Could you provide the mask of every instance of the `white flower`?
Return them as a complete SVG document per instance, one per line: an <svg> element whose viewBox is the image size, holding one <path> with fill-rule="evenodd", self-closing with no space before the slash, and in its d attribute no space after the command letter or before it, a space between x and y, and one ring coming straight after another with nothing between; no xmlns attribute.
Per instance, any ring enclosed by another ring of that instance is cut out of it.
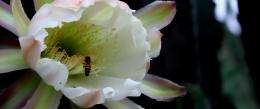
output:
<svg viewBox="0 0 260 109"><path fill-rule="evenodd" d="M162 35L159 30L169 24L175 15L175 3L168 1L157 1L136 12L132 10L123 2L116 0L56 0L50 3L42 4L41 0L35 1L37 11L33 18L29 21L24 14L21 6L20 1L13 0L12 5L13 17L17 26L14 32L20 36L19 40L26 65L37 72L44 82L63 94L73 102L81 107L90 107L96 104L100 104L104 103L109 108L115 108L117 103L124 104L124 106L130 106L141 107L124 98L131 96L139 96L143 93L152 98L163 101L171 99L184 94L184 88L167 80L154 76L146 74L148 69L150 59L159 55L161 44L160 39ZM34 95L24 108L32 107L37 100L33 100L42 91L38 89ZM8 68L4 66L0 70L5 72L20 69L19 67ZM60 95L52 99L59 100ZM7 22L3 22L6 24L13 25Z"/></svg>

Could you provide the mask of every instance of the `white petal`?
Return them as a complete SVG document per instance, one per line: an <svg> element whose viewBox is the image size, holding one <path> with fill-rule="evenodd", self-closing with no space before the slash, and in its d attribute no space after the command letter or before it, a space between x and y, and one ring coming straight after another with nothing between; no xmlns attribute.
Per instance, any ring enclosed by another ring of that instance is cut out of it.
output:
<svg viewBox="0 0 260 109"><path fill-rule="evenodd" d="M44 59L40 59L37 63L35 69L40 76L44 81L45 82L50 85L54 87L57 90L61 90L59 89L63 88L67 81L68 77L68 72L67 67L63 64L54 60L53 60L46 58L42 58Z"/></svg>
<svg viewBox="0 0 260 109"><path fill-rule="evenodd" d="M30 68L34 69L37 62L40 57L41 50L43 47L40 42L36 40L32 37L20 37L19 39L20 45L23 53L24 59L25 57L25 61L30 67Z"/></svg>
<svg viewBox="0 0 260 109"><path fill-rule="evenodd" d="M82 10L80 10L76 12L68 9L56 7L52 5L48 4L44 4L37 12L31 21L29 27L28 32L28 36L32 36L34 37L41 42L43 42L43 39L47 36L45 28L51 28L56 27L62 25L62 22L70 22L79 20L81 16ZM46 34L46 36L39 36L36 34ZM55 12L53 11L54 9L55 11ZM49 17L46 17L47 16ZM45 33L42 33L43 32Z"/></svg>
<svg viewBox="0 0 260 109"><path fill-rule="evenodd" d="M105 96L105 98L111 98L115 96L117 94L115 93L119 93L117 92L112 88L110 87L104 87L106 88L102 88L104 89L102 90Z"/></svg>
<svg viewBox="0 0 260 109"><path fill-rule="evenodd" d="M82 7L87 7L94 4L95 0L56 0L53 2L53 6L54 5L58 7L66 8L71 9L75 11L77 11Z"/></svg>
<svg viewBox="0 0 260 109"><path fill-rule="evenodd" d="M115 100L119 100L128 96L140 96L141 92L140 91L140 82L135 81L130 79L124 79L112 77L104 76L92 76L86 77L83 75L79 75L77 76L71 77L68 82L69 87L74 86L79 85L79 86L88 88L89 89L93 88L96 89L102 89L103 93L105 98L110 98Z"/></svg>
<svg viewBox="0 0 260 109"><path fill-rule="evenodd" d="M148 40L150 44L151 48L149 52L149 56L152 57L156 57L160 54L161 46L161 39L162 35L160 31L158 29L154 28L153 28L149 30L148 35Z"/></svg>
<svg viewBox="0 0 260 109"><path fill-rule="evenodd" d="M41 31L45 28L49 28L56 27L62 24L62 22L70 22L79 20L81 17L82 13L86 7L88 7L92 5L96 2L103 2L112 5L113 3L116 7L118 4L121 8L122 7L126 8L126 6L122 3L116 0L108 0L112 2L110 2L101 0L72 0L74 1L68 0L56 0L50 4L46 4L41 7L34 16L29 27L28 37L29 36L39 37L35 34L40 34L37 32L43 32ZM41 39L40 42L43 42L44 37L42 38L38 38ZM87 17L92 17L90 16L89 16ZM55 14L54 12L55 9Z"/></svg>
<svg viewBox="0 0 260 109"><path fill-rule="evenodd" d="M145 109L135 103L131 101L128 99L123 99L119 101L114 101L110 100L105 103L104 105L109 109Z"/></svg>
<svg viewBox="0 0 260 109"><path fill-rule="evenodd" d="M139 87L140 86L140 82L135 81L130 79L126 79L125 83L124 84L124 85L128 92L127 91L128 94L126 95L131 96L140 96L141 94Z"/></svg>
<svg viewBox="0 0 260 109"><path fill-rule="evenodd" d="M119 7L121 11L122 10L123 10L130 13L134 11L132 10L131 10L129 6L124 2L117 0L96 0L94 1L101 2L105 2L111 6L112 7Z"/></svg>
<svg viewBox="0 0 260 109"><path fill-rule="evenodd" d="M116 0L96 0L96 1L95 5L91 6L84 10L84 14L82 19L83 23L85 21L93 23L97 25L99 25L105 27L110 27L108 28L115 27L113 28L117 27L117 25L113 25L114 21L120 17L123 16L125 16L125 14L132 14L133 10L131 10L128 6L128 5L123 2ZM127 21L126 19L123 20ZM119 15L121 16L118 16Z"/></svg>
<svg viewBox="0 0 260 109"><path fill-rule="evenodd" d="M90 7L85 10L82 16L82 22L83 22L87 21L87 23L89 22L93 22L94 24L103 26L104 25L111 25L111 21L110 23L109 21L112 17L114 13L115 9L113 7L109 7L107 4L103 3L96 3L95 5Z"/></svg>
<svg viewBox="0 0 260 109"><path fill-rule="evenodd" d="M62 91L64 95L70 99L76 104L81 107L82 107L86 108L91 107L96 104L99 104L104 103L104 100L102 92L100 90L92 89L88 89L81 87L76 87L74 88L63 88Z"/></svg>
<svg viewBox="0 0 260 109"><path fill-rule="evenodd" d="M91 91L82 87L76 87L74 88L64 88L60 90L63 92L64 96L65 95L69 98L74 98L82 95L86 93L89 93Z"/></svg>
<svg viewBox="0 0 260 109"><path fill-rule="evenodd" d="M117 10L111 20L111 27L116 29L115 30L115 36L111 36L111 40L106 41L107 44L104 45L102 49L95 50L93 50L98 52L97 54L99 59L97 63L103 66L105 66L99 74L104 75L108 75L113 77L117 77L124 78L131 77L131 79L138 80L142 79L143 75L146 73L145 66L146 68L146 63L150 61L150 57L148 55L148 51L150 48L149 43L146 41L147 33L145 29L137 18L132 16L133 15L125 13Z"/></svg>
<svg viewBox="0 0 260 109"><path fill-rule="evenodd" d="M36 11L42 6L45 4L53 2L55 0L33 0L34 2L34 7Z"/></svg>

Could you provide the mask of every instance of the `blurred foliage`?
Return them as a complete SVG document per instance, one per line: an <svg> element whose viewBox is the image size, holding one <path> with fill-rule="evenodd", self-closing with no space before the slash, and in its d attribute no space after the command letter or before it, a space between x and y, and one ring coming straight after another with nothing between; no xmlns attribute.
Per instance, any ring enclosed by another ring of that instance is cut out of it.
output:
<svg viewBox="0 0 260 109"><path fill-rule="evenodd" d="M260 108L257 103L255 97L251 78L248 73L249 72L247 64L245 59L245 55L240 37L237 37L231 34L227 31L225 31L224 39L223 40L222 47L219 53L219 58L221 66L221 76L223 83L223 94L229 98L232 102L235 105L236 109L258 109Z"/></svg>

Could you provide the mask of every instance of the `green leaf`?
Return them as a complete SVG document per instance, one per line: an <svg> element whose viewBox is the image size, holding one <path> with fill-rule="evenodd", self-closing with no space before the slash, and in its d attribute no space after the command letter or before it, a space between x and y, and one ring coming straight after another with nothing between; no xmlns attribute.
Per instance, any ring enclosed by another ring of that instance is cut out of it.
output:
<svg viewBox="0 0 260 109"><path fill-rule="evenodd" d="M236 37L228 31L224 31L224 37L222 42L222 46L218 55L219 60L220 62L221 72L223 87L223 93L228 96L231 102L237 107L242 107L239 109L259 109L259 106L255 97L254 92L254 88L252 85L251 77L248 73L249 71L247 63L246 64L245 54L242 41L240 37Z"/></svg>

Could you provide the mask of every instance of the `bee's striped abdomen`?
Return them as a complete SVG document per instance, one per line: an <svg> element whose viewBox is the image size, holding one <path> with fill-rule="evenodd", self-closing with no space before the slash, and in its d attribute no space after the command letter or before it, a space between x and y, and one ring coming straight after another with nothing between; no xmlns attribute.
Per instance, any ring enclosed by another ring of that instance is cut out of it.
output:
<svg viewBox="0 0 260 109"><path fill-rule="evenodd" d="M89 75L91 71L91 58L88 56L86 56L84 60L84 64L83 65L85 72L85 76L89 76Z"/></svg>

